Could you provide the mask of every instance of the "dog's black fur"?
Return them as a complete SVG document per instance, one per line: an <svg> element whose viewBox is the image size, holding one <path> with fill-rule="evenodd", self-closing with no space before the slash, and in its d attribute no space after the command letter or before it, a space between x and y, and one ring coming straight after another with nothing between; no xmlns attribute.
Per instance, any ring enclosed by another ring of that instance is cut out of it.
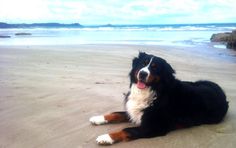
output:
<svg viewBox="0 0 236 148"><path fill-rule="evenodd" d="M199 81L193 82L181 81L175 78L174 74L175 72L171 66L163 59L159 57L140 52L138 57L134 58L132 65L132 69L130 73L130 81L131 85L138 82L137 75L138 71L145 66L145 61L150 61L151 57L153 59L152 63L155 63L155 67L150 67L149 69L152 76L152 81L145 84L156 92L156 98L151 105L143 110L143 115L141 119L141 124L137 127L127 128L123 130L128 133L130 139L144 138L164 135L170 131L181 128L189 127L204 124L211 124L218 123L222 121L227 112L228 108L228 103L225 94L221 88L216 83L209 81ZM128 97L127 93L126 102Z"/></svg>

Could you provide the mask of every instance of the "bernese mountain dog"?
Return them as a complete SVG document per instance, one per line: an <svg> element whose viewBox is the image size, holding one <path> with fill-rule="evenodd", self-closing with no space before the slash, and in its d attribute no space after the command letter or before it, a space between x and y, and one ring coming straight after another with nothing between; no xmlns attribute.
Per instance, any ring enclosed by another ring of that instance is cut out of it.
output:
<svg viewBox="0 0 236 148"><path fill-rule="evenodd" d="M135 124L135 127L124 128L123 130L102 135L97 137L96 142L103 145L116 143L116 142L133 140L140 138L148 138L158 136L162 136L175 129L184 128L205 124L213 124L221 122L226 114L228 109L228 104L225 93L223 91L220 86L213 82L203 80L194 82L182 81L175 78L174 74L175 72L171 66L162 58L142 52L140 52L138 56L133 59L131 72L130 73L130 91L126 94L125 101L125 112L114 112L109 114L91 117L90 122L95 125L100 125L102 124L119 122L130 121Z"/></svg>

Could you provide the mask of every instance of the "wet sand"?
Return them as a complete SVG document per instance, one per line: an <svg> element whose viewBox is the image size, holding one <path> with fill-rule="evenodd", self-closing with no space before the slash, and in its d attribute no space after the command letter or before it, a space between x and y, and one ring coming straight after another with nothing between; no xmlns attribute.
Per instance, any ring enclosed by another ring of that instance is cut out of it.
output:
<svg viewBox="0 0 236 148"><path fill-rule="evenodd" d="M125 127L134 125L127 123L97 126L92 126L88 121L91 116L98 115L115 111L123 110L123 93L127 92L129 84L128 74L130 69L132 58L136 56L140 50L160 56L166 59L173 67L176 71L176 77L180 79L193 81L201 79L207 79L217 82L225 90L230 106L228 113L225 119L221 124L213 125L204 125L187 129L174 131L165 136L148 139L142 139L129 142L124 142L112 145L111 147L134 148L140 147L145 148L154 148L158 147L167 148L199 147L204 148L234 148L236 143L236 58L230 52L225 55L225 52L219 50L210 52L201 51L190 48L188 50L184 48L173 48L161 46L116 45L86 45L64 46L13 46L15 47L0 46L0 148L34 148L38 147L77 148L87 148L102 147L97 145L95 141L96 137L102 134L118 130Z"/></svg>

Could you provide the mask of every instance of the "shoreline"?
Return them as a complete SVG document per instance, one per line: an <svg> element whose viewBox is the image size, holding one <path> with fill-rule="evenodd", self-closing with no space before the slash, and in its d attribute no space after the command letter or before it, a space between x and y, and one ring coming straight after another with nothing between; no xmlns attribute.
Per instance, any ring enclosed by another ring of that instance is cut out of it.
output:
<svg viewBox="0 0 236 148"><path fill-rule="evenodd" d="M63 46L59 45L49 46L4 46L0 45L0 116L0 147L87 147L92 148L101 147L96 144L95 140L98 135L117 130L132 125L127 123L98 126L91 126L88 120L91 116L107 113L113 111L118 111L123 109L123 93L127 92L129 85L129 80L128 75L130 68L132 59L137 55L139 50L159 56L167 60L173 67L176 71L176 77L181 80L194 81L201 79L205 79L213 81L219 84L225 90L230 106L229 110L224 122L214 125L204 125L182 130L173 131L165 136L148 139L137 140L130 142L124 142L111 146L128 148L137 147L174 147L178 148L187 147L200 147L204 148L213 147L222 147L233 148L236 144L236 108L234 107L236 104L236 62L234 52L227 52L220 50L199 50L194 48L147 45L93 44L88 44L84 45L67 45Z"/></svg>
<svg viewBox="0 0 236 148"><path fill-rule="evenodd" d="M231 49L223 48L222 49L221 44L212 42L210 42L207 44L192 46L185 46L165 45L145 44L133 44L113 43L98 43L78 44L72 44L68 45L68 44L57 45L53 44L47 45L0 45L0 51L2 47L3 48L14 48L19 49L17 48L26 49L34 49L47 50L49 49L55 51L67 50L68 49L73 50L77 50L81 51L89 49L85 49L77 48L78 47L89 47L98 46L103 47L101 46L107 47L105 46L115 47L119 47L120 49L123 47L135 47L139 48L138 51L144 51L149 49L150 48L155 51L155 49L167 50L166 51L166 52L175 51L181 52L183 54L192 54L202 56L206 58L216 58L220 60L226 60L235 61L236 53L236 51ZM106 51L115 50L111 48L110 49L106 49ZM214 46L219 46L218 48ZM104 49L99 49L102 50Z"/></svg>

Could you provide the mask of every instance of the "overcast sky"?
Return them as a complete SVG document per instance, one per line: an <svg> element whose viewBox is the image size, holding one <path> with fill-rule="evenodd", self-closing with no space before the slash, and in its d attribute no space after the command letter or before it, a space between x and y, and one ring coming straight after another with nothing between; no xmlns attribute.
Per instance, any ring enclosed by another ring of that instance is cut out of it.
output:
<svg viewBox="0 0 236 148"><path fill-rule="evenodd" d="M167 24L192 23L219 23L236 22L236 0L0 0L0 22L15 23L55 22L64 23L78 23L86 25L91 24Z"/></svg>

